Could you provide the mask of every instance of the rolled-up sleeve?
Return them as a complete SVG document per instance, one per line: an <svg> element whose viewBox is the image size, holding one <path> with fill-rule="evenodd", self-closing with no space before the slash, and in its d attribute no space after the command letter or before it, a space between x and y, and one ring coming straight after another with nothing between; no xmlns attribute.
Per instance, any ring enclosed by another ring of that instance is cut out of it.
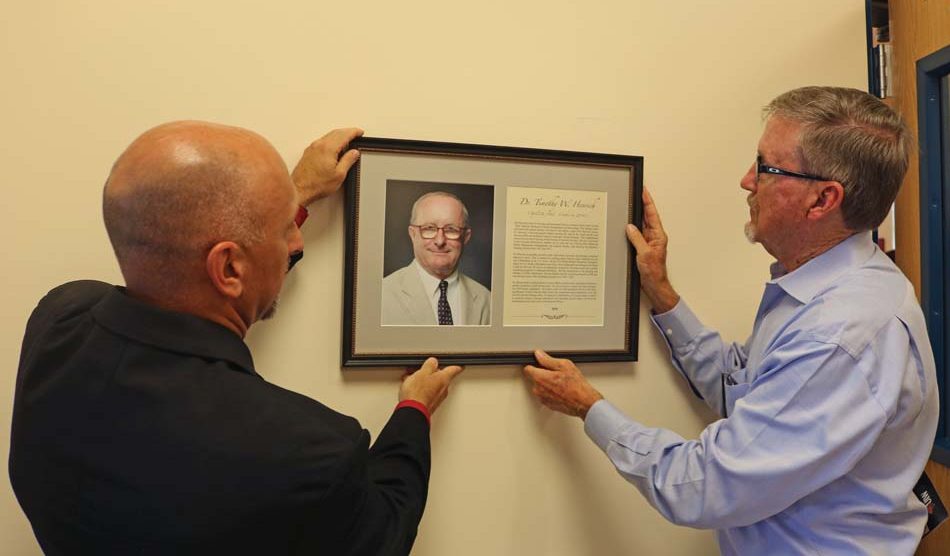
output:
<svg viewBox="0 0 950 556"><path fill-rule="evenodd" d="M664 517L673 523L700 528L727 528L745 526L775 514L849 471L870 448L886 422L886 413L877 402L855 360L838 346L811 340L782 345L767 356L758 377L735 406L731 416L708 425L697 440L686 440L672 431L645 426L629 418L605 399L593 405L585 420L585 432L605 452L620 474L635 486Z"/></svg>

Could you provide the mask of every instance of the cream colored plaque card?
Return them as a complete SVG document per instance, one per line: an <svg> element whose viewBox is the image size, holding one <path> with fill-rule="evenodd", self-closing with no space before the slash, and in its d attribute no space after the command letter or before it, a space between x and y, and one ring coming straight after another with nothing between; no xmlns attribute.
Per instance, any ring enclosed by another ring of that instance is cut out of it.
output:
<svg viewBox="0 0 950 556"><path fill-rule="evenodd" d="M601 191L508 187L507 192L507 206L505 284L503 326L602 326L604 321L605 234L607 215L607 192Z"/></svg>

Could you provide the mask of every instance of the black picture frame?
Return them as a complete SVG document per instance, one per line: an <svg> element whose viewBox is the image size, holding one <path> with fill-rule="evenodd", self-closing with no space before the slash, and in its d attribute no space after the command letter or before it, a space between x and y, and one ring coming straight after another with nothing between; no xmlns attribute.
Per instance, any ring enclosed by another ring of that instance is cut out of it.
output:
<svg viewBox="0 0 950 556"><path fill-rule="evenodd" d="M558 357L568 357L577 362L636 361L638 348L639 312L639 281L633 249L626 242L623 227L628 222L641 225L643 157L639 156L413 140L363 137L352 143L362 154L345 179L345 240L342 365L351 368L419 365L429 356L439 357L440 364L524 364L534 361L532 350L539 347ZM504 248L504 214L506 188L526 185L505 181L517 175L532 176L532 185L568 190L573 186L584 192L606 192L605 243L603 291L604 306L601 326L504 326L503 304L498 297L504 291L505 263L497 253ZM480 230L479 237L489 236L491 287L491 320L489 325L448 327L382 325L380 318L382 269L391 270L393 262L383 262L403 223L386 222L407 209L392 210L387 204L412 195L391 190L404 184L421 192L450 189L468 205L490 199L492 210L476 210L474 227ZM485 229L484 214L493 211L490 228ZM584 177L577 183L596 185L572 185L575 174ZM492 187L492 195L486 195L478 187ZM607 295L618 299L617 303L607 303Z"/></svg>

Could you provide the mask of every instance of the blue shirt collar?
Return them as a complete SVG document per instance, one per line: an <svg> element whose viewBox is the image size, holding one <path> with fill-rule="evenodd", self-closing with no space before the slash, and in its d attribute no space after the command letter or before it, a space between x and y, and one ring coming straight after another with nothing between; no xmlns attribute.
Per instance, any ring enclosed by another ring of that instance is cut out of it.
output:
<svg viewBox="0 0 950 556"><path fill-rule="evenodd" d="M788 294L802 303L808 302L841 276L864 263L874 255L878 248L873 242L871 232L867 231L854 234L823 253L812 259L794 271L786 274L779 263L772 264L772 280L768 283L777 285Z"/></svg>

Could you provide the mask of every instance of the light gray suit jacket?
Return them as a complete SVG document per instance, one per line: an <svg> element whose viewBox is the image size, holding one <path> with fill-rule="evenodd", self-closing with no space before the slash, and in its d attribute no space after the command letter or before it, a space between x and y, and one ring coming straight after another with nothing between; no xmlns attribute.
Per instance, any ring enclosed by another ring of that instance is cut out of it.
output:
<svg viewBox="0 0 950 556"><path fill-rule="evenodd" d="M383 278L382 285L381 325L438 325L437 321L417 270L411 263ZM475 325L490 325L490 291L476 281L459 272L459 297L465 322L458 322L454 324Z"/></svg>

